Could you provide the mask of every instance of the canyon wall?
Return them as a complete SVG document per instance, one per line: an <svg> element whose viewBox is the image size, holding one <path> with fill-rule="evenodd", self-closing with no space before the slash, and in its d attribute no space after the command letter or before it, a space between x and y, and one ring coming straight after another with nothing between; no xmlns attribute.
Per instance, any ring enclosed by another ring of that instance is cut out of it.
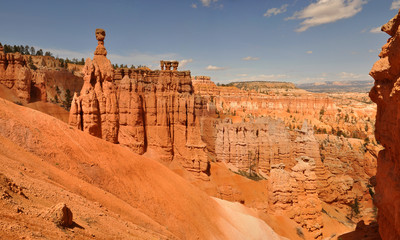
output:
<svg viewBox="0 0 400 240"><path fill-rule="evenodd" d="M376 188L375 203L378 208L378 216L379 232L383 239L400 239L400 187L399 183L400 175L400 151L399 147L400 143L400 111L399 107L400 99L399 91L400 87L400 11L399 14L392 19L386 24L382 26L382 30L391 36L390 37L379 55L380 59L373 66L370 74L375 80L374 86L370 92L371 99L377 104L376 127L375 132L376 138L382 145L385 149L379 152L377 174L376 178L377 182Z"/></svg>
<svg viewBox="0 0 400 240"><path fill-rule="evenodd" d="M343 99L306 93L301 90L283 91L269 95L222 86L216 86L209 77L201 76L194 79L193 84L196 92L204 97L210 117L203 117L201 122L202 138L207 144L208 152L213 155L216 162L226 164L228 168L240 174L252 177L258 176L268 180L268 208L264 204L253 204L275 215L285 215L297 222L316 239L321 239L323 231L322 204L329 204L344 212L351 212L350 205L356 201L361 202L360 211L367 215L373 210L370 208L371 198L368 180L376 174L376 153L379 149L376 145L358 138L372 135L372 121L366 121L374 111L363 112L367 103L347 103ZM353 135L340 133L358 131L357 138L349 138ZM230 192L241 195L239 188L232 187ZM332 134L321 131L324 127ZM263 103L266 107L262 108Z"/></svg>
<svg viewBox="0 0 400 240"><path fill-rule="evenodd" d="M325 95L309 93L303 90L297 90L295 92L283 89L273 89L267 94L263 94L253 90L248 91L242 90L232 86L217 86L208 78L203 78L194 81L193 85L196 93L200 94L208 99L208 109L214 109L221 113L226 113L239 116L251 114L257 116L277 116L277 112L300 113L314 116L318 116L319 112L323 109L325 114L327 115L336 113L336 107L333 101Z"/></svg>
<svg viewBox="0 0 400 240"><path fill-rule="evenodd" d="M14 54L10 53L5 54L3 48L0 44L0 83L8 88L13 90L20 99L25 102L29 102L31 97L30 95L31 89L32 78L32 74L30 70L27 66L26 62L21 54L17 53Z"/></svg>
<svg viewBox="0 0 400 240"><path fill-rule="evenodd" d="M60 67L60 61L50 56L40 56L22 55L19 53L4 53L2 46L0 46L0 84L11 90L12 96L7 96L11 94L1 94L1 97L23 104L34 102L49 102L64 106L66 109L73 92L80 91L82 87L83 81L78 71L75 75L73 71ZM78 69L74 64L70 64L72 69L74 66Z"/></svg>

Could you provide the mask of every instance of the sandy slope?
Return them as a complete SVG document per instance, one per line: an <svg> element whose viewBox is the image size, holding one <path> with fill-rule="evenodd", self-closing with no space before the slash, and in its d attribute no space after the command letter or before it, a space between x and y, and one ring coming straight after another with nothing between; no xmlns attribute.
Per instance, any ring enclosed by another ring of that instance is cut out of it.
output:
<svg viewBox="0 0 400 240"><path fill-rule="evenodd" d="M45 238L86 238L93 234L98 238L109 238L186 239L280 239L263 221L242 211L234 210L231 205L217 202L156 161L134 154L127 149L104 141L72 128L63 122L40 112L0 99L0 172L24 188L28 199L15 196L7 200L0 200L0 229L4 237L28 236L35 239L34 233ZM64 230L56 228L43 217L46 208L59 202L66 202L74 213L76 223L81 227ZM15 208L19 206L25 207L23 213L17 214Z"/></svg>

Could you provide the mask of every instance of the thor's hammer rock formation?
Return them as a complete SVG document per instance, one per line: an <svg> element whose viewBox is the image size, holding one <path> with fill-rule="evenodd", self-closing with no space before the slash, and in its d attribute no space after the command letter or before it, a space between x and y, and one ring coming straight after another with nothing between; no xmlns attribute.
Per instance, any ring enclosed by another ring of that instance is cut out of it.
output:
<svg viewBox="0 0 400 240"><path fill-rule="evenodd" d="M110 62L106 57L107 52L104 46L105 31L101 29L96 29L96 36L98 43L93 60L87 59L83 70L84 76L84 84L79 97L76 93L71 104L69 123L74 126L99 138L128 147L133 151L139 154L147 153L167 164L174 161L199 178L207 180L211 168L205 151L206 145L201 139L199 118L206 106L201 97L194 94L191 78L190 71L178 71L179 61L160 61L162 70L151 70L145 67L139 68L119 68L114 70Z"/></svg>
<svg viewBox="0 0 400 240"><path fill-rule="evenodd" d="M93 61L89 57L86 61L83 71L84 84L79 96L75 93L71 106L69 123L74 126L75 126L84 131L89 133L94 136L104 139L113 143L118 143L119 119L119 111L117 97L117 93L113 78L114 71L110 61L106 58L107 52L104 46L105 31L102 29L96 29L96 39L99 41L94 54Z"/></svg>

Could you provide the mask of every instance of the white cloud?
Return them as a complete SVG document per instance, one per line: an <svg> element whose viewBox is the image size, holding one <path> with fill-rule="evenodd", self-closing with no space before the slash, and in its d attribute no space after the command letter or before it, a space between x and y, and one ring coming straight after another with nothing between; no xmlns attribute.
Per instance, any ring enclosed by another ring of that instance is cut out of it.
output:
<svg viewBox="0 0 400 240"><path fill-rule="evenodd" d="M382 27L378 27L370 29L370 31L368 32L373 33L382 33L381 28Z"/></svg>
<svg viewBox="0 0 400 240"><path fill-rule="evenodd" d="M224 67L220 67L211 65L209 65L204 69L212 71L224 70L225 68Z"/></svg>
<svg viewBox="0 0 400 240"><path fill-rule="evenodd" d="M184 59L179 62L179 67L182 68L184 67L189 63L193 62L193 59Z"/></svg>
<svg viewBox="0 0 400 240"><path fill-rule="evenodd" d="M208 7L209 7L211 3L215 3L219 0L200 0L203 6Z"/></svg>
<svg viewBox="0 0 400 240"><path fill-rule="evenodd" d="M193 8L197 8L197 4L194 3L190 6Z"/></svg>
<svg viewBox="0 0 400 240"><path fill-rule="evenodd" d="M249 75L247 74L238 74L235 76L242 77L247 77Z"/></svg>
<svg viewBox="0 0 400 240"><path fill-rule="evenodd" d="M263 74L251 76L247 76L247 73L246 76L241 76L243 77L236 79L231 80L234 81L269 81L287 79L288 77L288 76L284 74L273 74L267 75Z"/></svg>
<svg viewBox="0 0 400 240"><path fill-rule="evenodd" d="M338 74L341 79L348 80L362 80L369 79L368 76L369 75L363 74L359 74L344 72L340 72L342 73Z"/></svg>
<svg viewBox="0 0 400 240"><path fill-rule="evenodd" d="M392 2L391 6L391 10L398 10L400 7L400 0L396 0Z"/></svg>
<svg viewBox="0 0 400 240"><path fill-rule="evenodd" d="M286 20L301 19L304 21L300 23L301 26L295 30L298 32L303 32L312 27L324 24L335 22L339 20L348 18L352 17L362 10L362 6L368 2L365 0L318 0L316 3L312 3L302 10L295 12L293 16Z"/></svg>
<svg viewBox="0 0 400 240"><path fill-rule="evenodd" d="M130 64L137 65L144 65L149 66L149 68L152 63L159 63L160 60L176 59L176 54L172 53L158 54L153 54L155 55L150 54L137 52L133 52L128 55L108 54L107 56L114 65L114 63L132 65Z"/></svg>
<svg viewBox="0 0 400 240"><path fill-rule="evenodd" d="M241 58L243 59L241 60L248 61L256 61L260 59L261 58L255 57L248 56L248 57Z"/></svg>
<svg viewBox="0 0 400 240"><path fill-rule="evenodd" d="M283 5L279 8L273 8L269 9L265 12L263 16L266 17L270 17L274 15L274 16L285 12L287 11L288 4L285 4Z"/></svg>
<svg viewBox="0 0 400 240"><path fill-rule="evenodd" d="M314 52L310 50L305 52L308 54L312 54Z"/></svg>

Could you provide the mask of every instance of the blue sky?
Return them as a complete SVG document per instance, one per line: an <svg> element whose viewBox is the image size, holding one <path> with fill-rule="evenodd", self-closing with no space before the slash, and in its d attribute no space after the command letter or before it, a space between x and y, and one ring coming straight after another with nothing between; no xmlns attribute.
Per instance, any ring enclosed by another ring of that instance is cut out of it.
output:
<svg viewBox="0 0 400 240"><path fill-rule="evenodd" d="M181 60L181 70L191 70L193 75L208 75L216 82L225 83L236 81L266 80L273 81L288 81L297 83L327 81L364 80L372 79L367 74L377 58L381 47L389 36L377 29L395 15L400 7L400 0L222 0L167 0L63 1L35 0L37 1L0 0L0 42L4 44L28 45L48 51L59 57L80 58L92 57L97 44L94 34L95 28L104 28L107 34L105 43L111 62L121 64L146 65L153 69L159 69L159 60Z"/></svg>

